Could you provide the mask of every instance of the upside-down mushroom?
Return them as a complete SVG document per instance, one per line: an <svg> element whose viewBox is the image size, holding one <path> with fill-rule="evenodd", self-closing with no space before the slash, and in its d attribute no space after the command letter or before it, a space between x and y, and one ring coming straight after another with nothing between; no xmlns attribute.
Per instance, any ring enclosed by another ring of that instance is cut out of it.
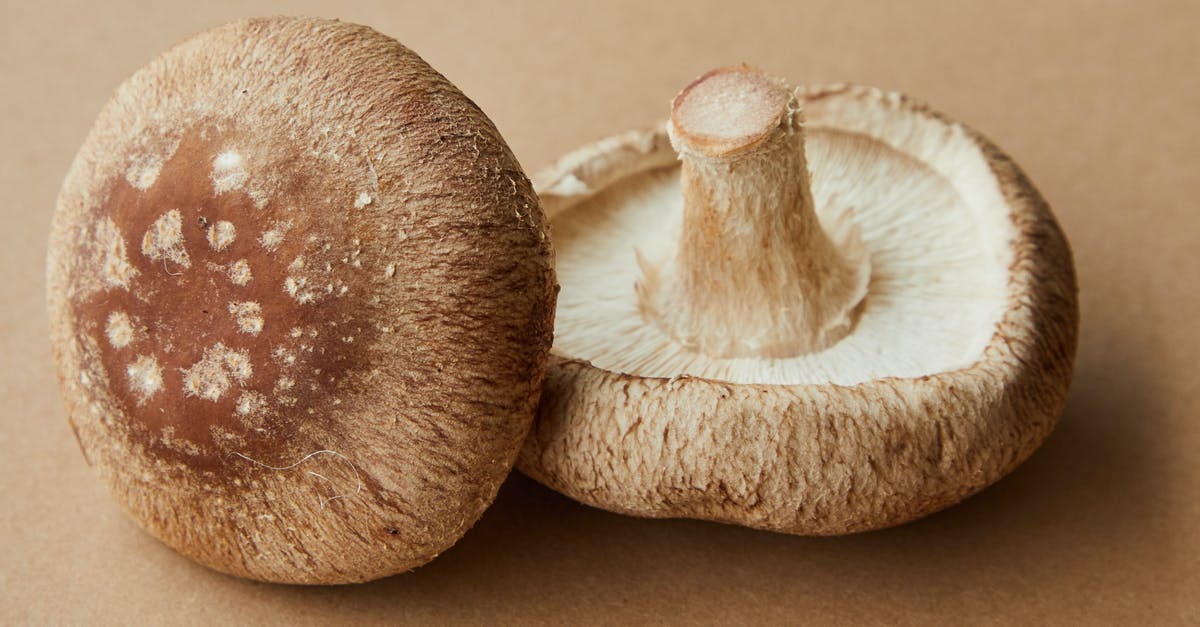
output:
<svg viewBox="0 0 1200 627"><path fill-rule="evenodd" d="M1045 201L1012 161L981 135L901 95L849 85L794 89L745 66L716 70L700 77L674 99L666 129L620 135L577 150L534 179L555 238L560 293L555 343L537 422L517 465L525 474L580 501L614 511L649 517L692 517L798 534L837 534L890 526L942 509L996 481L1026 459L1052 429L1067 397L1077 333L1076 286L1070 250Z"/></svg>

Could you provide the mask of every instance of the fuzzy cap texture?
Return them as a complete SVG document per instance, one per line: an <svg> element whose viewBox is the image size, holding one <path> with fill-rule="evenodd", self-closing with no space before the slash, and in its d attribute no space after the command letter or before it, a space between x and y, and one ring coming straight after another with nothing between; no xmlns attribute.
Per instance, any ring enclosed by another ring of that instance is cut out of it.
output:
<svg viewBox="0 0 1200 627"><path fill-rule="evenodd" d="M449 547L479 518L509 471L535 411L552 335L555 285L543 215L529 182L491 122L471 101L409 49L369 28L327 20L274 18L238 22L204 32L162 55L123 84L104 108L66 176L54 215L48 262L48 297L52 340L69 419L86 459L137 523L175 549L207 566L236 575L275 582L324 583L364 581L415 568Z"/></svg>
<svg viewBox="0 0 1200 627"><path fill-rule="evenodd" d="M635 516L700 518L795 534L840 534L897 525L947 507L995 482L1025 460L1051 431L1066 400L1077 339L1078 314L1076 281L1070 249L1046 202L1014 162L980 134L901 95L865 87L834 85L799 90L809 123L826 131L868 137L903 153L924 153L935 170L953 178L952 168L975 168L970 182L950 180L954 184L976 185L1000 207L1002 231L1011 232L1005 308L980 356L970 365L922 376L877 378L850 385L734 383L690 376L664 377L640 376L597 367L583 355L552 354L537 422L521 453L517 468L540 482L586 504ZM677 167L664 130L615 136L569 154L534 180L551 221L579 203L637 173Z"/></svg>

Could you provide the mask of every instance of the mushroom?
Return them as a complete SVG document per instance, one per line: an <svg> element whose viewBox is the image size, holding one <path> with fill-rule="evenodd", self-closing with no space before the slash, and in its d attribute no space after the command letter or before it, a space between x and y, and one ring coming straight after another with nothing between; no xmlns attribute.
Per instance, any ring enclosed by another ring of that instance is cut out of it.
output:
<svg viewBox="0 0 1200 627"><path fill-rule="evenodd" d="M537 420L517 467L542 483L586 504L637 516L699 518L797 534L839 534L896 525L947 507L993 483L1027 458L1051 430L1067 396L1077 335L1077 292L1070 250L1044 199L1009 158L976 132L899 94L845 85L793 89L744 65L702 75L675 98L665 130L625 133L572 152L535 179L554 237L560 283L555 342Z"/></svg>
<svg viewBox="0 0 1200 627"><path fill-rule="evenodd" d="M125 82L104 108L65 178L54 215L48 262L50 330L69 419L84 455L118 501L142 527L189 558L226 573L272 582L325 583L364 581L415 568L451 546L478 519L509 472L533 418L550 346L555 292L550 247L537 198L514 157L488 118L454 86L401 44L366 27L323 20L275 18L241 21L200 34L167 52Z"/></svg>

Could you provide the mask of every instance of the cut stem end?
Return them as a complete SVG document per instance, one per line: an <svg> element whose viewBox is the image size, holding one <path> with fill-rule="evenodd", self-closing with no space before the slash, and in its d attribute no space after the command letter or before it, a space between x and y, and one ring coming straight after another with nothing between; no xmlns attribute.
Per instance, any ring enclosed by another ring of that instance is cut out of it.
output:
<svg viewBox="0 0 1200 627"><path fill-rule="evenodd" d="M855 235L836 245L821 227L814 208L805 154L801 109L792 89L746 65L710 71L685 88L673 101L669 135L681 158L684 201L682 237L672 257L656 263L642 258L642 280L636 285L643 315L686 346L714 357L784 358L825 349L853 330L869 281L869 258Z"/></svg>

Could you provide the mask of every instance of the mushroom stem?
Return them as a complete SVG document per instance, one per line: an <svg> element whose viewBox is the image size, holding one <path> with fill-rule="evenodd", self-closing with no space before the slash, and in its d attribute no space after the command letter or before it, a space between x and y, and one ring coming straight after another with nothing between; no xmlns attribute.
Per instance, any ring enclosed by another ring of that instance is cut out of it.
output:
<svg viewBox="0 0 1200 627"><path fill-rule="evenodd" d="M852 330L870 278L866 253L855 236L837 246L822 228L815 212L806 160L800 107L793 90L753 69L743 66L709 71L683 90L674 100L668 132L682 162L683 210L682 232L674 256L657 265L639 257L643 276L637 287L642 314L686 346L714 357L782 358L823 350Z"/></svg>

